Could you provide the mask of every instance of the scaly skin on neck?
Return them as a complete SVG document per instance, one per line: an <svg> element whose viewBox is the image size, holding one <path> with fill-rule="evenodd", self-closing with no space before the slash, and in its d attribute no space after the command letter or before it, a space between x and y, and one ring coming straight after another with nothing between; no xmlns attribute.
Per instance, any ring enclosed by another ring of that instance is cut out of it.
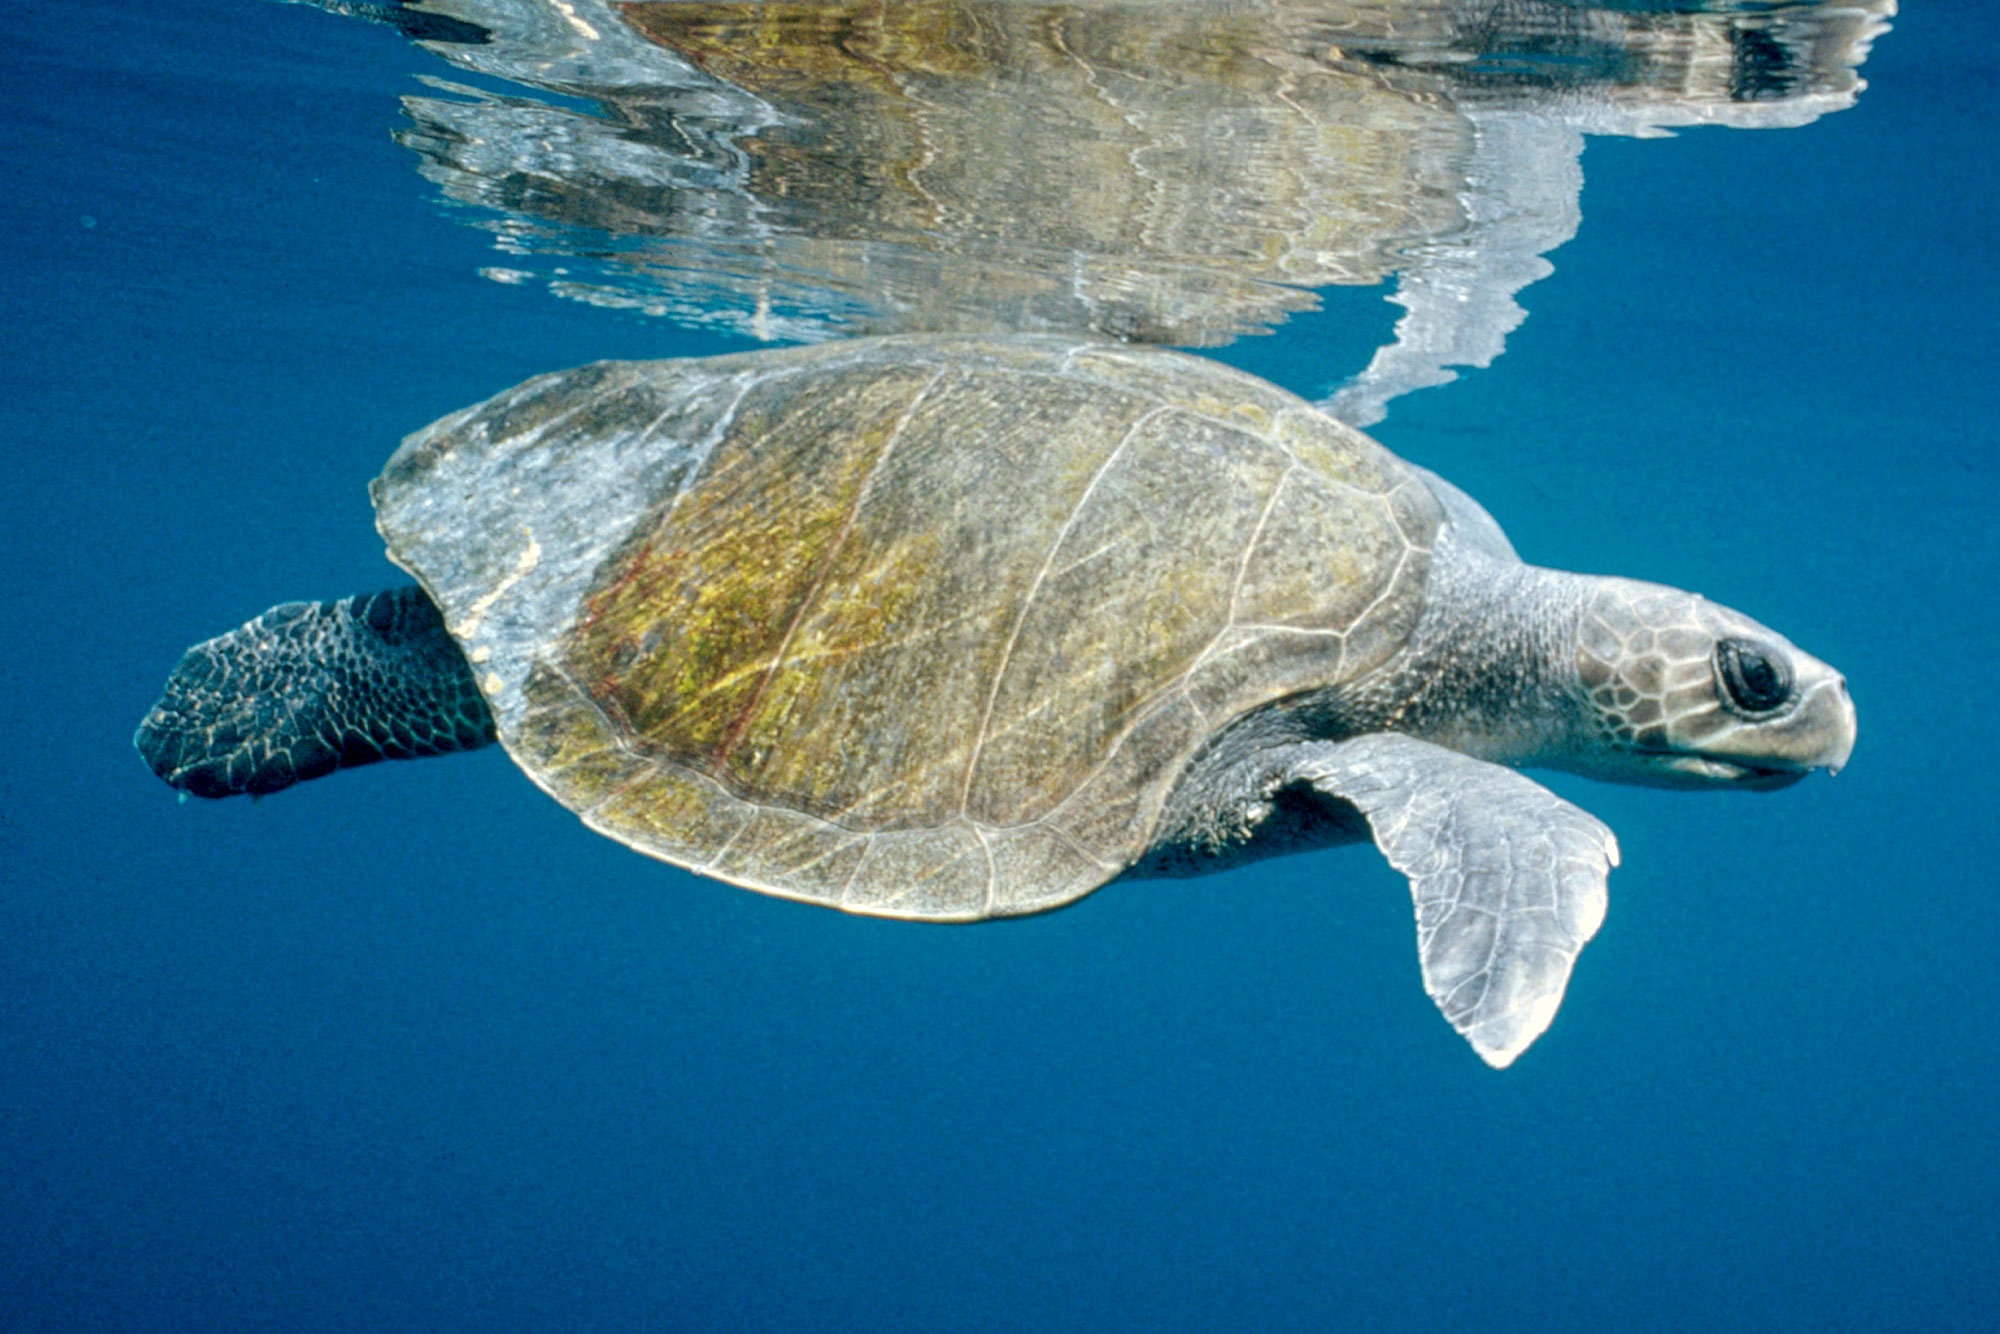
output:
<svg viewBox="0 0 2000 1334"><path fill-rule="evenodd" d="M1840 768L1854 744L1855 716L1842 676L1767 627L1696 594L1638 580L1573 574L1496 558L1447 534L1433 558L1431 586L1407 653L1380 672L1302 703L1302 721L1314 735L1335 738L1375 731L1397 731L1480 758L1517 766L1552 766L1615 781L1672 786L1784 786L1816 767ZM1782 700L1763 710L1743 706L1724 681L1723 645L1756 658L1787 686Z"/></svg>
<svg viewBox="0 0 2000 1334"><path fill-rule="evenodd" d="M1665 786L1784 786L1815 767L1839 768L1854 743L1854 712L1841 676L1759 623L1692 593L1637 580L1584 575L1533 566L1491 552L1448 529L1433 555L1422 615L1403 654L1367 677L1277 703L1224 729L1189 773L1186 794L1171 804L1190 813L1198 791L1220 791L1224 773L1312 742L1334 742L1374 732L1398 732L1477 758L1515 766L1560 768L1607 780ZM1729 702L1718 678L1717 643L1724 640L1756 646L1788 671L1795 687L1788 705L1756 716Z"/></svg>
<svg viewBox="0 0 2000 1334"><path fill-rule="evenodd" d="M1330 739L1386 730L1411 735L1475 757L1515 765L1544 763L1591 743L1594 731L1576 666L1577 629L1596 579L1494 558L1463 546L1448 534L1433 556L1424 610L1405 653L1376 673L1302 704L1312 733Z"/></svg>

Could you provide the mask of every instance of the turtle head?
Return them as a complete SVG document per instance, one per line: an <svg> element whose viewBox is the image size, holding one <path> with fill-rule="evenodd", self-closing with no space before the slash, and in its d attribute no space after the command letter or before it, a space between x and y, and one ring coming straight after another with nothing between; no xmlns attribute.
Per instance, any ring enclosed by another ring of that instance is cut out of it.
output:
<svg viewBox="0 0 2000 1334"><path fill-rule="evenodd" d="M1783 787L1821 766L1835 773L1847 761L1856 737L1856 715L1842 675L1757 622L1697 595L1638 581L1606 578L1585 599L1577 627L1575 663L1582 690L1585 732L1596 734L1589 761L1577 766L1601 777L1666 786Z"/></svg>

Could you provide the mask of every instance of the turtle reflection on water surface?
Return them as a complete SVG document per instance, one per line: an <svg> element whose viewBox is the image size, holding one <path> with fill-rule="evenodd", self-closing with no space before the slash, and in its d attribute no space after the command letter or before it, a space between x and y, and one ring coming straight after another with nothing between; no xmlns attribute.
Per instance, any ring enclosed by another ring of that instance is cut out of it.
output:
<svg viewBox="0 0 2000 1334"><path fill-rule="evenodd" d="M1189 874L1368 836L1412 883L1425 988L1486 1061L1505 1066L1549 1025L1578 952L1600 924L1616 843L1602 823L1506 766L1538 763L1631 782L1771 787L1846 761L1856 722L1842 677L1762 625L1694 595L1646 583L1545 570L1520 562L1492 518L1455 488L1268 382L1187 355L1045 336L908 336L699 360L598 364L532 380L409 437L372 488L388 553L423 585L331 603L289 603L187 652L136 739L157 774L199 796L268 792L342 766L500 743L528 775L597 830L644 852L746 887L869 914L954 922L1057 908L1118 877Z"/></svg>

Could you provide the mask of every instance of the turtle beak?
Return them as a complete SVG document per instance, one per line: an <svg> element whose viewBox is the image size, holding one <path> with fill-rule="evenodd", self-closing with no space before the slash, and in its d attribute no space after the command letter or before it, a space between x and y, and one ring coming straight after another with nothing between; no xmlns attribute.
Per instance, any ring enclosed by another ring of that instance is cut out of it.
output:
<svg viewBox="0 0 2000 1334"><path fill-rule="evenodd" d="M1827 748L1820 762L1830 775L1837 774L1848 761L1857 737L1857 715L1844 679L1837 677L1824 705Z"/></svg>
<svg viewBox="0 0 2000 1334"><path fill-rule="evenodd" d="M1799 782L1815 768L1836 773L1847 764L1857 737L1856 712L1843 677L1827 665L1798 652L1791 658L1798 681L1797 703L1780 716L1728 722L1680 753L1663 753L1656 761L1656 777L1671 785L1723 785L1752 790L1777 790Z"/></svg>
<svg viewBox="0 0 2000 1334"><path fill-rule="evenodd" d="M1774 789L1791 785L1819 767L1835 775L1846 765L1857 738L1857 716L1844 678L1824 665L1800 655L1803 691L1799 704L1782 719L1764 722L1737 739L1738 744L1688 757L1688 772L1706 772L1707 777L1755 789Z"/></svg>
<svg viewBox="0 0 2000 1334"><path fill-rule="evenodd" d="M1799 706L1783 722L1769 727L1764 738L1766 749L1763 759L1773 767L1803 773L1822 767L1835 774L1848 762L1857 737L1857 716L1844 678L1822 664L1812 663L1821 670L1817 681L1802 682L1806 687Z"/></svg>

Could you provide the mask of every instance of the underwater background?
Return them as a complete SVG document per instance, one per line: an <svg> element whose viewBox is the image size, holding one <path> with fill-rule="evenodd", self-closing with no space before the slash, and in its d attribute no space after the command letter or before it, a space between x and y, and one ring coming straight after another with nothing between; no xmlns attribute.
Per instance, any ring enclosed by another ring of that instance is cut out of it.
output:
<svg viewBox="0 0 2000 1334"><path fill-rule="evenodd" d="M0 423L9 641L0 654L0 1329L1237 1328L1992 1329L2000 1319L2000 1037L1995 789L1996 384L1996 13L1986 5L1908 3L1868 58L1857 104L1796 129L1587 140L1580 230L1518 299L1530 313L1493 366L1396 401L1374 435L1479 497L1533 562L1666 581L1743 609L1848 674L1862 731L1849 769L1770 794L1664 792L1537 775L1615 829L1625 858L1552 1030L1510 1070L1489 1071L1443 1023L1419 986L1406 885L1366 847L1276 861L1204 880L1118 884L1056 914L958 929L850 917L697 879L588 834L498 752L363 770L260 802L178 803L131 751L130 734L181 650L284 599L334 597L400 582L373 531L365 485L405 433L533 374L594 359L740 351L750 340L479 277L495 255L392 142L402 96L447 67L391 29L297 4L9 4L13 53L0 95ZM1214 353L1317 399L1384 340L1398 313L1378 289L1328 289L1323 309Z"/></svg>

